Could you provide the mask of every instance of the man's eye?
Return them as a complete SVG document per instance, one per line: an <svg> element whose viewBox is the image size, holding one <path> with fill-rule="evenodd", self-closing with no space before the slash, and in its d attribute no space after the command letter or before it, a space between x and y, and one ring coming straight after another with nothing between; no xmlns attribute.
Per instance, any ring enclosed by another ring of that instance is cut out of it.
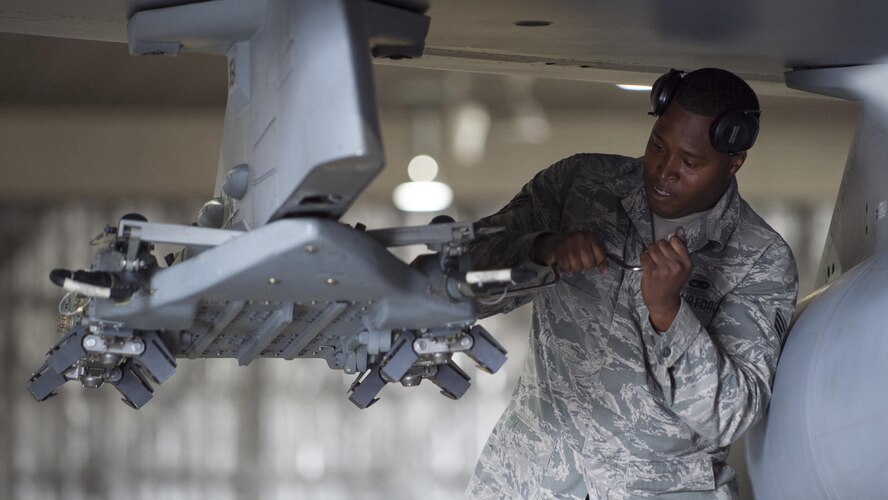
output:
<svg viewBox="0 0 888 500"><path fill-rule="evenodd" d="M693 162L685 159L683 162L684 165L689 168L694 168L698 165Z"/></svg>

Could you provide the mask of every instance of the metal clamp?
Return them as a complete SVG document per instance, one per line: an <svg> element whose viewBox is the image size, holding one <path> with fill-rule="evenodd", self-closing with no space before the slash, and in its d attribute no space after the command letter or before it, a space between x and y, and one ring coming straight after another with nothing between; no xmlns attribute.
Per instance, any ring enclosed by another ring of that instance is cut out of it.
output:
<svg viewBox="0 0 888 500"><path fill-rule="evenodd" d="M118 340L107 339L99 335L87 335L83 338L82 345L87 352L117 354L128 357L141 355L145 350L145 343L140 339Z"/></svg>
<svg viewBox="0 0 888 500"><path fill-rule="evenodd" d="M471 349L474 343L472 338L467 335L461 335L457 336L433 337L421 337L413 341L413 348L415 353L421 355L430 354L445 353L462 352Z"/></svg>
<svg viewBox="0 0 888 500"><path fill-rule="evenodd" d="M379 367L375 367L361 374L349 388L349 400L359 408L366 409L377 401L376 396L388 382L380 375Z"/></svg>

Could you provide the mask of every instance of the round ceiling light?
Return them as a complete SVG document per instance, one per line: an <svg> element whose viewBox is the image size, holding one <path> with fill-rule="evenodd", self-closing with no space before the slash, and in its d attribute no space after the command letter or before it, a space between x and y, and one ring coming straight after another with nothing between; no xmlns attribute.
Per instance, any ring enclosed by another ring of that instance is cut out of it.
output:
<svg viewBox="0 0 888 500"><path fill-rule="evenodd" d="M408 175L411 181L423 182L424 181L433 181L437 176L439 168L436 160L430 156L426 155L419 155L410 160L408 167Z"/></svg>

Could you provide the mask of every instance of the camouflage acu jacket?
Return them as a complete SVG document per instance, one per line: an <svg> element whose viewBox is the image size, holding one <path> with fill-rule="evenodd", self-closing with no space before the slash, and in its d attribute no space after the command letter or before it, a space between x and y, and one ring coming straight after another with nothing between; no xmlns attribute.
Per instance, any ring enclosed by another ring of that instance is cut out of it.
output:
<svg viewBox="0 0 888 500"><path fill-rule="evenodd" d="M668 331L659 334L651 327L640 290L641 273L624 271L611 263L607 275L596 271L564 274L557 286L535 295L529 350L522 373L509 404L485 446L465 494L474 498L567 498L618 499L654 496L677 499L736 498L735 472L725 463L729 445L761 417L769 400L778 357L797 294L797 271L789 246L739 196L735 182L708 215L686 227L686 240L694 265L692 277L683 289L681 311ZM471 250L478 269L516 265L528 259L533 240L544 231L592 230L608 251L633 264L652 241L651 217L642 186L642 160L616 156L582 154L568 158L537 174L505 208L479 223L508 229L476 244ZM502 312L522 304L518 298L486 313Z"/></svg>

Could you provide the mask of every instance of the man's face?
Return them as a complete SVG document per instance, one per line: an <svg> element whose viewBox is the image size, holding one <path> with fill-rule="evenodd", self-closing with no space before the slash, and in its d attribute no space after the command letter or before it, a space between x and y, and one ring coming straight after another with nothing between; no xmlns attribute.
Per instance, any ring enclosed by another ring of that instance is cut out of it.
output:
<svg viewBox="0 0 888 500"><path fill-rule="evenodd" d="M695 114L687 111L674 100L654 124L646 149L644 159L644 189L651 210L660 217L673 219L708 210L716 204L729 186L732 178L745 159L746 153L730 156L714 149L709 138L710 127L715 118Z"/></svg>

